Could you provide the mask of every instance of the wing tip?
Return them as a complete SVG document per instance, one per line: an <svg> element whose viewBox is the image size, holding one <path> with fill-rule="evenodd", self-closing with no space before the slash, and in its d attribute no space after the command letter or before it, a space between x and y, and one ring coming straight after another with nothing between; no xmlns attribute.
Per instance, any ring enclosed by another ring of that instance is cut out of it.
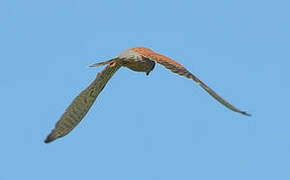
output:
<svg viewBox="0 0 290 180"><path fill-rule="evenodd" d="M241 111L240 113L246 116L251 117L252 115L244 111Z"/></svg>
<svg viewBox="0 0 290 180"><path fill-rule="evenodd" d="M56 139L58 138L54 137L53 136L51 133L50 135L48 135L46 139L45 138L44 143L48 144L49 143L55 140Z"/></svg>
<svg viewBox="0 0 290 180"><path fill-rule="evenodd" d="M48 144L49 143L53 141L55 139L50 138L50 136L48 136L44 141L44 143Z"/></svg>

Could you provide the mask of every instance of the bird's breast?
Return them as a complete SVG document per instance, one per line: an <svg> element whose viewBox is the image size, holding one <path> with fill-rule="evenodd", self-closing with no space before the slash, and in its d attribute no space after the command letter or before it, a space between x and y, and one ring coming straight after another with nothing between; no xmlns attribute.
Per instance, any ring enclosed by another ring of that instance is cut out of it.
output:
<svg viewBox="0 0 290 180"><path fill-rule="evenodd" d="M134 71L140 72L144 72L148 73L153 70L154 66L155 66L155 62L150 60L147 58L142 57L140 58L128 59L125 61L124 62L124 66Z"/></svg>

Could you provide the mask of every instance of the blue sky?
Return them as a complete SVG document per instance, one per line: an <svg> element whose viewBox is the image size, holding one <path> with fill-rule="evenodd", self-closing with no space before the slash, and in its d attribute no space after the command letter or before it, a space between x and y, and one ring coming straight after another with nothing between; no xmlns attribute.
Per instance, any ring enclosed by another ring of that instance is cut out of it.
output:
<svg viewBox="0 0 290 180"><path fill-rule="evenodd" d="M0 180L33 179L92 179L113 180L117 179L132 180L189 180L194 179L205 180L220 179L227 180L290 179L290 145L289 90L290 44L289 1L252 0L156 1L151 0L143 1L88 1L66 0L37 1L1 0L0 5L0 40L1 120L0 134L1 140ZM227 100L235 106L252 114L251 118L230 111L219 104L196 84L190 80L174 75L160 66L156 66L149 76L122 68L110 81L80 125L67 136L50 144L44 144L43 141L72 99L90 83L102 68L88 69L87 65L113 58L122 51L137 46L143 46L170 57L183 65Z"/></svg>

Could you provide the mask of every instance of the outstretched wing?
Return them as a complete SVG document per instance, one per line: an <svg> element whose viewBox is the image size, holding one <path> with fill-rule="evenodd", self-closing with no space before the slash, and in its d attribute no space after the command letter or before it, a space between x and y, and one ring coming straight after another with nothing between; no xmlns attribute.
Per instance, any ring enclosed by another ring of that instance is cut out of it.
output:
<svg viewBox="0 0 290 180"><path fill-rule="evenodd" d="M172 72L185 77L193 80L198 84L214 98L222 104L231 110L242 114L244 115L251 116L251 115L246 112L240 110L230 104L222 98L210 88L195 76L191 73L184 67L180 64L176 62L169 58L159 54L155 53L149 49L145 48L133 48L133 50L150 59L155 61L171 71Z"/></svg>
<svg viewBox="0 0 290 180"><path fill-rule="evenodd" d="M66 135L75 127L76 127L78 123L82 120L87 113L94 102L109 80L113 75L121 66L117 63L113 62L105 68L102 72L98 73L98 74L95 80L84 90L77 96L66 110L59 120L56 124L54 129L52 131L47 137L44 142L48 143Z"/></svg>

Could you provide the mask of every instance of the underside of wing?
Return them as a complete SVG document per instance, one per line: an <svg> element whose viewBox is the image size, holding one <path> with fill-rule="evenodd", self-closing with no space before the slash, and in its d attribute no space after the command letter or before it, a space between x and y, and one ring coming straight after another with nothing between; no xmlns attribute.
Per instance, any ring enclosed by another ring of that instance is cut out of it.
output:
<svg viewBox="0 0 290 180"><path fill-rule="evenodd" d="M94 102L109 80L114 74L121 66L117 63L113 62L105 68L102 72L98 73L98 74L95 80L84 90L77 96L69 106L56 124L54 129L52 131L47 137L44 143L48 143L66 135L75 127L76 127L78 123L82 120L89 110Z"/></svg>
<svg viewBox="0 0 290 180"><path fill-rule="evenodd" d="M215 92L205 84L192 74L190 72L190 74L185 77L187 77L195 81L196 82L206 91L214 98L226 107L235 112L237 112L247 116L251 116L251 115L244 111L242 111L238 109L232 105L222 98Z"/></svg>
<svg viewBox="0 0 290 180"><path fill-rule="evenodd" d="M150 50L145 48L143 48L134 50L146 57L160 64L172 72L185 77L193 80L198 84L215 99L226 107L235 112L237 112L247 116L251 116L251 115L245 112L238 109L232 105L230 104L222 98L210 88L191 73L184 67L180 64L167 57L164 56L153 52L153 51Z"/></svg>

